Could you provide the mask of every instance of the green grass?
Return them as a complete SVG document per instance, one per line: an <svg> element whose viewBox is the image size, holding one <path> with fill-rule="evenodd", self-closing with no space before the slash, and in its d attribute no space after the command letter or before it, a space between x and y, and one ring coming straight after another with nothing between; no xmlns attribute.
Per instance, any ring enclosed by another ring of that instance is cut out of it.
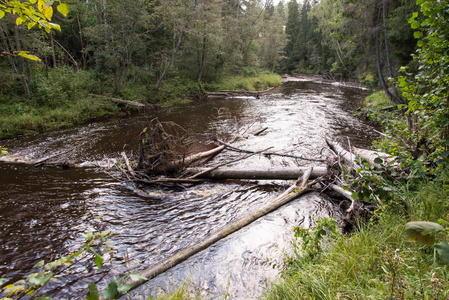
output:
<svg viewBox="0 0 449 300"><path fill-rule="evenodd" d="M224 77L218 82L210 84L207 84L203 87L209 92L213 91L226 90L238 90L261 91L271 87L280 88L282 79L280 75L272 73L264 72L254 76L228 76Z"/></svg>
<svg viewBox="0 0 449 300"><path fill-rule="evenodd" d="M197 300L204 299L204 297L201 297L199 290L196 289L193 283L189 279L180 285L175 291L171 291L172 287L171 286L167 287L167 290L160 289L152 292L156 294L153 298L149 297L148 299L155 300Z"/></svg>
<svg viewBox="0 0 449 300"><path fill-rule="evenodd" d="M402 206L401 200L407 199L406 211L392 203L378 212L378 220L366 225L362 225L359 231L349 236L341 237L329 245L328 251L322 253L315 259L297 257L289 268L283 272L283 278L281 282L273 286L272 290L266 295L266 299L445 299L449 298L448 277L448 268L441 260L437 259L435 273L433 273L433 249L428 246L417 246L408 240L404 232L404 225L411 220L426 220L436 222L440 217L447 220L449 209L449 197L448 174L444 174L435 181L422 183L415 192L409 192L402 190L396 191L396 196L390 200ZM447 240L447 236L441 238Z"/></svg>
<svg viewBox="0 0 449 300"><path fill-rule="evenodd" d="M122 91L113 93L114 88L110 78L103 78L101 83L92 71L81 71L77 72L70 68L64 67L51 69L47 74L43 68L37 66L33 71L33 75L29 85L31 93L30 99L25 99L21 93L21 86L19 81L12 81L0 88L0 139L9 138L19 135L26 135L50 131L73 126L87 122L93 119L117 115L120 109L112 102L95 98L96 94L146 103L147 102L153 103L163 107L168 107L178 103L187 103L194 99L199 99L203 88L209 91L223 89L232 89L263 90L269 87L279 87L281 83L281 77L275 74L267 73L262 73L251 76L227 76L218 82L206 84L202 87L194 81L177 76L167 77L157 92L150 87L154 86L140 83L127 83Z"/></svg>
<svg viewBox="0 0 449 300"><path fill-rule="evenodd" d="M368 108L377 109L378 109L392 105L391 101L390 100L386 95L384 91L378 91L374 93L365 98L365 103Z"/></svg>
<svg viewBox="0 0 449 300"><path fill-rule="evenodd" d="M116 115L120 110L113 102L91 98L84 98L77 101L71 102L59 107L48 107L44 106L38 107L23 103L12 103L0 105L0 138L8 138L23 134L26 135L40 133L69 127L84 123L90 120L103 117Z"/></svg>

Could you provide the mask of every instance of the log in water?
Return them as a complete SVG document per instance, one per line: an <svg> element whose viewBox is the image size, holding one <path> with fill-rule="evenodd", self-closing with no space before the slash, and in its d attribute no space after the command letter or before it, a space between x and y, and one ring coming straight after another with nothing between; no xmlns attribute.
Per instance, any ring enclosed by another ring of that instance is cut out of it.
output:
<svg viewBox="0 0 449 300"><path fill-rule="evenodd" d="M199 178L222 179L244 179L267 180L292 180L297 179L302 176L308 168L300 167L284 167L286 168L278 167L280 168L264 169L246 169L224 168L219 168L206 173L199 176ZM312 172L310 178L315 178L326 175L328 171L326 167L314 167ZM188 172L192 174L196 174L202 172L206 170L206 168L188 168Z"/></svg>

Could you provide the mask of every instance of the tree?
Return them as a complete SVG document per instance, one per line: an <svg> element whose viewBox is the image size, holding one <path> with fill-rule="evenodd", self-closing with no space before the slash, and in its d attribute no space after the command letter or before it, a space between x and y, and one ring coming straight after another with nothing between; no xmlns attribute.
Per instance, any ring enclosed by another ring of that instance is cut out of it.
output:
<svg viewBox="0 0 449 300"><path fill-rule="evenodd" d="M57 10L66 17L69 11L68 4L61 1L25 0L27 1L5 0L0 0L0 19L4 18L7 14L16 16L15 21L17 26L23 24L27 26L28 30L36 26L40 29L46 30L44 32L50 33L51 29L60 30L60 26L50 22L53 15L53 10L52 6L54 2L59 3ZM34 60L39 60L37 57L27 54L27 52L19 50L15 54ZM37 11L35 7L37 1Z"/></svg>
<svg viewBox="0 0 449 300"><path fill-rule="evenodd" d="M287 36L287 43L284 50L286 56L286 60L284 62L284 67L289 71L293 71L297 65L299 60L299 54L298 50L300 34L300 11L299 4L295 1L297 0L293 0L288 3L288 16L286 25L285 32Z"/></svg>
<svg viewBox="0 0 449 300"><path fill-rule="evenodd" d="M407 114L414 116L415 123L403 133L415 144L414 159L418 159L423 154L435 166L445 167L448 163L449 155L449 38L449 0L418 0L417 3L420 7L423 18L416 12L409 21L411 28L415 30L414 36L418 39L418 48L412 59L420 66L416 74L409 73L407 67L401 67L403 76L399 77L399 85L403 95L408 101L408 109Z"/></svg>
<svg viewBox="0 0 449 300"><path fill-rule="evenodd" d="M22 47L20 39L21 31L17 26L26 25L29 31L36 26L40 29L43 29L46 33L50 33L52 29L60 30L60 26L50 22L53 15L52 1L34 0L28 0L23 2L11 0L12 1L0 0L0 37L3 41L2 50L2 54L8 56L9 63L13 71L21 80L25 96L28 98L30 97L30 91L27 80L30 76L28 62L24 62L23 58L40 61L38 57L29 53L29 51L25 51ZM55 1L60 3L56 8L59 12L66 16L69 10L67 4L59 1ZM21 56L15 62L11 56ZM7 26L8 23L13 24L12 28ZM24 70L27 69L27 77ZM35 7L37 1L37 11Z"/></svg>
<svg viewBox="0 0 449 300"><path fill-rule="evenodd" d="M283 2L279 2L277 6L269 5L264 13L263 22L259 37L259 43L260 47L259 54L259 59L264 67L273 72L277 67L286 42L286 36L284 30L284 15L285 15Z"/></svg>

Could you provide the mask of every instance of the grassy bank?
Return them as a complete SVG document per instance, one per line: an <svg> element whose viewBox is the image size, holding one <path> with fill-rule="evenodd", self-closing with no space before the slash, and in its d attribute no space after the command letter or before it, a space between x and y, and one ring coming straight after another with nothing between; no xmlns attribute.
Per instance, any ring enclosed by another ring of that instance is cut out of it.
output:
<svg viewBox="0 0 449 300"><path fill-rule="evenodd" d="M429 221L442 223L444 227L448 227L449 200L449 171L442 170L431 176L421 176L416 171L403 179L371 181L372 188L383 188L382 204L374 216L367 224L360 224L360 229L355 233L345 236L341 235L336 239L330 242L325 250L316 252L312 255L299 246L303 251L303 255L286 258L286 267L282 272L282 280L267 293L266 299L449 299L448 267L438 254L434 257L434 248L430 246L423 246L409 240L404 232L405 224L411 221ZM378 112L377 116L385 121L389 118L393 118L393 114L381 113L377 110L387 103L382 93L377 93L367 98L367 102L372 118ZM437 241L448 241L448 234L441 233L435 237ZM377 145L386 145L386 141L379 141Z"/></svg>
<svg viewBox="0 0 449 300"><path fill-rule="evenodd" d="M144 103L151 103L164 107L178 103L187 102L193 99L198 99L203 91L217 91L221 89L232 89L263 90L269 87L279 87L281 83L281 77L275 74L265 73L254 74L253 76L226 76L217 82L200 85L193 81L179 78L168 78L157 92L147 84L141 83L128 84L119 92L114 93L113 83L105 79L99 80L94 73L86 71L77 72L69 68L56 68L43 75L43 70L34 70L33 79L29 86L31 94L31 98L26 98L21 95L19 82L14 82L0 89L0 139L49 131L81 124L94 119L116 116L121 110L117 105L107 100L98 99L95 95L102 95L136 101Z"/></svg>

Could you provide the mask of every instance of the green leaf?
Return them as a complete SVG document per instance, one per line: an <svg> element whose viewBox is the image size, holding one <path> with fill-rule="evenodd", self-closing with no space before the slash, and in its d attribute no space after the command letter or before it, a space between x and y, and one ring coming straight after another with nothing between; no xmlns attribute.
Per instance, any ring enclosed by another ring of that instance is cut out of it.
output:
<svg viewBox="0 0 449 300"><path fill-rule="evenodd" d="M90 282L88 286L89 291L87 295L86 294L86 299L89 300L98 300L99 298L99 293L96 284L94 282Z"/></svg>
<svg viewBox="0 0 449 300"><path fill-rule="evenodd" d="M133 286L134 285L123 283L125 282L121 282L118 287L118 291L120 295L122 295L128 292Z"/></svg>
<svg viewBox="0 0 449 300"><path fill-rule="evenodd" d="M434 248L437 250L440 256L445 263L445 264L449 266L449 245L448 243L443 241L437 244L435 244Z"/></svg>
<svg viewBox="0 0 449 300"><path fill-rule="evenodd" d="M449 221L448 223L447 221L443 219L439 219L438 222L439 224L444 225L449 225Z"/></svg>
<svg viewBox="0 0 449 300"><path fill-rule="evenodd" d="M137 271L134 271L129 275L131 280L133 281L144 280L148 280L148 278L147 278L142 275Z"/></svg>
<svg viewBox="0 0 449 300"><path fill-rule="evenodd" d="M8 281L10 280L7 278L0 278L0 286L7 282Z"/></svg>
<svg viewBox="0 0 449 300"><path fill-rule="evenodd" d="M48 272L50 273L46 274L43 272L39 273L34 273L29 275L28 278L27 278L30 284L36 286L40 286L46 284L53 276L54 275L53 272Z"/></svg>
<svg viewBox="0 0 449 300"><path fill-rule="evenodd" d="M89 232L85 233L81 233L82 236L88 241L92 240L93 237L93 233L92 232Z"/></svg>
<svg viewBox="0 0 449 300"><path fill-rule="evenodd" d="M23 16L21 16L17 18L16 21L16 25L18 26L20 25L27 20L27 18Z"/></svg>
<svg viewBox="0 0 449 300"><path fill-rule="evenodd" d="M106 299L108 300L112 300L116 298L117 294L118 287L115 278L108 284L108 285L106 289L103 291L101 295Z"/></svg>
<svg viewBox="0 0 449 300"><path fill-rule="evenodd" d="M383 159L379 158L381 157L377 157L374 159L374 163L378 164L382 164L383 163Z"/></svg>
<svg viewBox="0 0 449 300"><path fill-rule="evenodd" d="M352 197L354 200L358 200L360 197L359 193L355 192L352 193Z"/></svg>
<svg viewBox="0 0 449 300"><path fill-rule="evenodd" d="M101 270L102 263L104 260L104 259L101 255L97 254L95 256L95 262L97 266L98 270Z"/></svg>
<svg viewBox="0 0 449 300"><path fill-rule="evenodd" d="M412 29L416 29L419 28L420 25L418 21L414 20L412 20L411 23L411 27Z"/></svg>
<svg viewBox="0 0 449 300"><path fill-rule="evenodd" d="M65 16L67 16L68 12L69 12L69 8L68 4L64 3L60 3L57 7L57 10L62 14Z"/></svg>
<svg viewBox="0 0 449 300"><path fill-rule="evenodd" d="M449 151L444 151L446 152L442 152L441 155L443 158L448 157L449 155Z"/></svg>
<svg viewBox="0 0 449 300"><path fill-rule="evenodd" d="M1 19L5 16L5 12L2 10L0 10L0 19Z"/></svg>
<svg viewBox="0 0 449 300"><path fill-rule="evenodd" d="M39 298L35 299L37 300L53 300L53 298L49 297L41 297Z"/></svg>
<svg viewBox="0 0 449 300"><path fill-rule="evenodd" d="M36 264L32 267L34 268L38 268L36 267L44 266L45 262L45 260L42 260L40 261Z"/></svg>
<svg viewBox="0 0 449 300"><path fill-rule="evenodd" d="M414 241L418 244L423 245L432 245L435 243L435 239L434 235L439 232L445 230L442 226L436 223L432 222L418 221L420 222L411 222L407 223L405 228L405 232L410 240Z"/></svg>
<svg viewBox="0 0 449 300"><path fill-rule="evenodd" d="M419 31L415 31L414 33L414 37L417 39L423 37L423 33Z"/></svg>

